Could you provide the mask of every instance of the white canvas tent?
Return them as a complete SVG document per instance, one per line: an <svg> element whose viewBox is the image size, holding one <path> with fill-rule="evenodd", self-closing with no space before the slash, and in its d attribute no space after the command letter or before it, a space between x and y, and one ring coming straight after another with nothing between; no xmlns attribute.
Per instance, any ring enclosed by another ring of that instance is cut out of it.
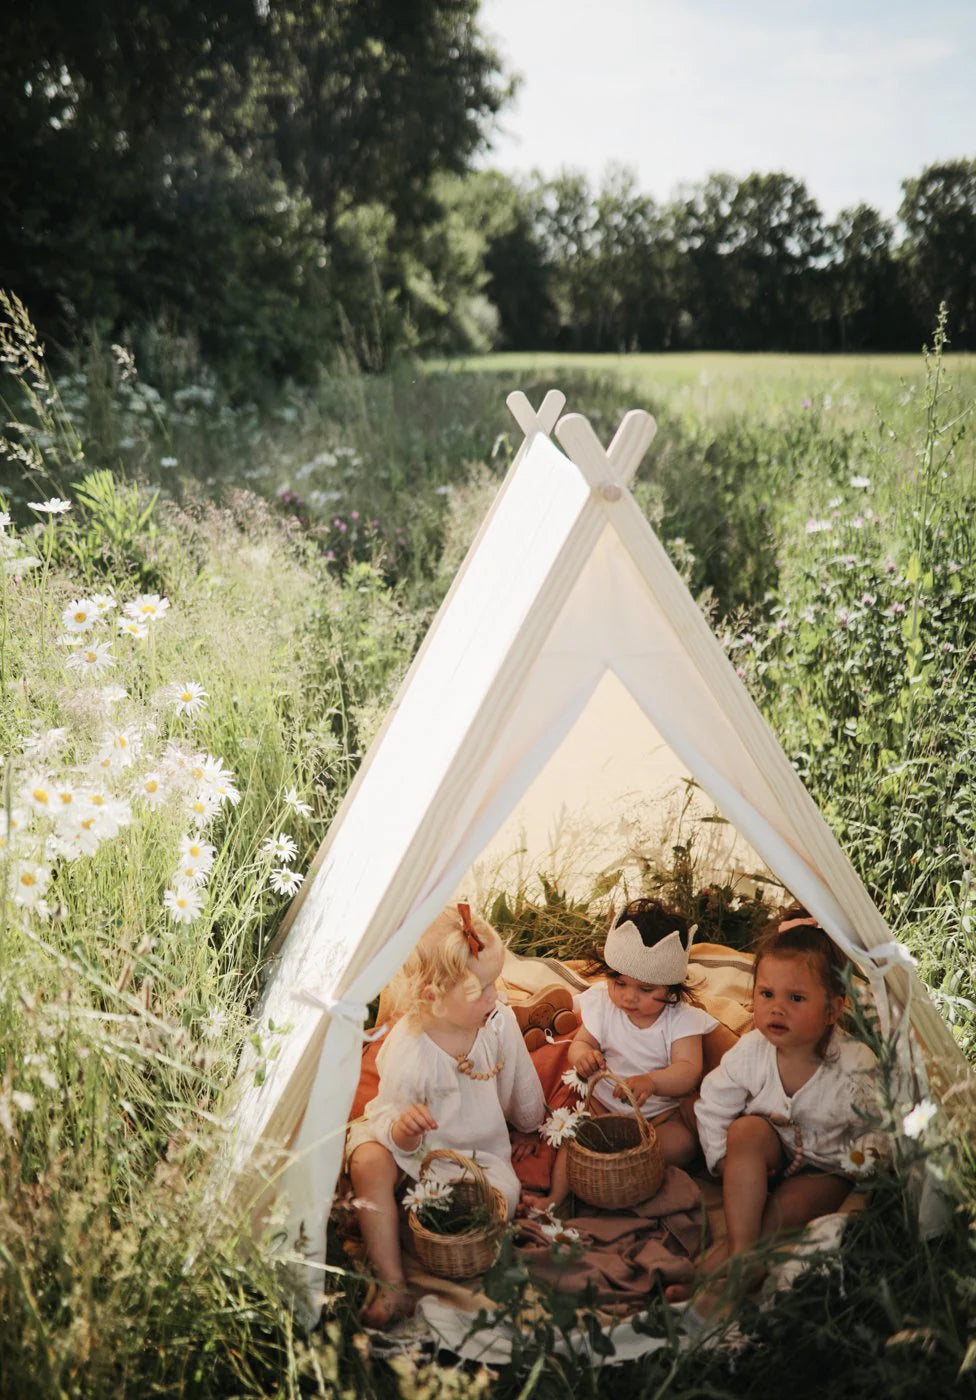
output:
<svg viewBox="0 0 976 1400"><path fill-rule="evenodd" d="M870 978L886 1017L885 978L898 1004L910 996L912 1026L930 1064L950 1080L965 1072L961 1053L912 972L901 964L884 923L627 488L656 428L645 412L628 413L607 453L580 415L558 418L564 397L551 390L536 416L521 393L508 400L527 437L296 899L256 1017L256 1040L242 1065L233 1116L231 1179L255 1204L276 1190L287 1198L289 1233L312 1266L324 1260L326 1219L342 1157L344 1128L358 1079L366 1007L399 968L417 938L522 801L545 805L546 782L567 809L597 800L591 785L614 780L614 765L595 763L580 792L566 791L558 754L573 751L573 731L589 736L583 750L626 742L629 798L643 783L635 747L651 755L667 753L674 773L691 775L748 846L748 862L761 861L807 906ZM644 742L632 748L634 728L644 729ZM564 453L547 436L554 428Z"/></svg>

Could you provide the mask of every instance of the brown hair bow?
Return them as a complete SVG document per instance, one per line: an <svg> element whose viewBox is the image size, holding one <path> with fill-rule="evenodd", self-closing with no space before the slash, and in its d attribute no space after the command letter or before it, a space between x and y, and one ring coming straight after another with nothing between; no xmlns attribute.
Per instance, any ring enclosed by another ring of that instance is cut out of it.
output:
<svg viewBox="0 0 976 1400"><path fill-rule="evenodd" d="M475 929L472 921L470 905L466 903L458 903L457 907L462 923L462 933L467 943L469 951L472 956L477 957L486 945Z"/></svg>

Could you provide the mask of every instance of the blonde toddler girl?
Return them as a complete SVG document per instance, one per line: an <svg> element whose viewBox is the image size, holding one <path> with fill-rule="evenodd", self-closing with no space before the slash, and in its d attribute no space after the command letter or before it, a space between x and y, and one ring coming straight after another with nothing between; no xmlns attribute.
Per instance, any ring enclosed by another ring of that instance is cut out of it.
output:
<svg viewBox="0 0 976 1400"><path fill-rule="evenodd" d="M350 1128L346 1158L355 1196L366 1203L360 1214L360 1228L377 1282L361 1314L367 1325L382 1326L411 1309L401 1258L397 1190L404 1177L416 1179L425 1153L435 1148L450 1148L477 1160L491 1183L503 1193L512 1216L520 1194L508 1124L525 1133L535 1132L545 1113L542 1088L512 1010L499 1002L496 984L504 958L504 947L494 929L462 903L445 909L421 937L394 985L395 1002L404 1013L390 1032L378 1056L379 1090L360 1121ZM515 1156L533 1150L530 1140L518 1140Z"/></svg>

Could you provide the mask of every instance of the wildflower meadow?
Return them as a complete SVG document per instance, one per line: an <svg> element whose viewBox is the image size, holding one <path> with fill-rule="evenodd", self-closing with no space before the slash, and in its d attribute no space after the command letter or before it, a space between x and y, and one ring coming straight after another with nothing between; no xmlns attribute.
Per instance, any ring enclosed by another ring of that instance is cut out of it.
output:
<svg viewBox="0 0 976 1400"><path fill-rule="evenodd" d="M810 1271L772 1306L745 1310L737 1349L687 1346L656 1295L642 1323L667 1343L641 1362L603 1369L613 1350L584 1299L543 1298L505 1249L488 1285L520 1327L512 1365L492 1370L434 1355L377 1356L355 1320L359 1284L337 1249L326 1284L324 1322L309 1336L296 1326L266 1244L213 1195L225 1103L276 929L519 442L503 392L558 384L607 441L627 407L648 406L660 420L658 440L635 493L969 1058L976 1059L975 714L970 680L976 648L976 463L970 433L976 366L949 353L942 320L926 355L883 361L694 357L402 364L372 378L340 362L316 387L283 391L267 404L229 402L207 377L147 385L125 347L92 348L66 373L53 376L25 308L5 295L0 343L6 374L0 521L0 703L2 910L0 925L0 1394L11 1397L384 1395L409 1397L758 1395L786 1366L797 1395L967 1393L976 1372L974 1103L964 1086L943 1085L943 1100L889 1106L900 1149L834 1261ZM594 939L608 891L572 907L543 879L504 894L496 921L521 949L566 954ZM944 1233L921 1239L913 1200L925 1173L944 1198ZM582 1359L561 1345L575 1328L591 1339ZM726 927L749 914L730 899ZM677 865L648 875L680 883Z"/></svg>

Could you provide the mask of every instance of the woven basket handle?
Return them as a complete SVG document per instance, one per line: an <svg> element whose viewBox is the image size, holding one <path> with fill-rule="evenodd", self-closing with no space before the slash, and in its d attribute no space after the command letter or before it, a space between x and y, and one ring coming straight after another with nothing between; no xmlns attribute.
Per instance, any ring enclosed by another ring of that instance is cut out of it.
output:
<svg viewBox="0 0 976 1400"><path fill-rule="evenodd" d="M430 1164L437 1160L451 1161L462 1168L462 1172L469 1174L479 1193L484 1209L490 1213L492 1208L491 1188L483 1170L477 1162L451 1149L432 1149L424 1157L420 1165L418 1179L422 1181Z"/></svg>
<svg viewBox="0 0 976 1400"><path fill-rule="evenodd" d="M587 1084L587 1091L584 1103L584 1110L590 1113L593 1092L598 1082L608 1079L623 1090L624 1096L634 1110L634 1114L638 1122L642 1138L646 1142L650 1137L650 1128L640 1109L632 1092L627 1084L610 1070L604 1069L599 1071L590 1077Z"/></svg>

